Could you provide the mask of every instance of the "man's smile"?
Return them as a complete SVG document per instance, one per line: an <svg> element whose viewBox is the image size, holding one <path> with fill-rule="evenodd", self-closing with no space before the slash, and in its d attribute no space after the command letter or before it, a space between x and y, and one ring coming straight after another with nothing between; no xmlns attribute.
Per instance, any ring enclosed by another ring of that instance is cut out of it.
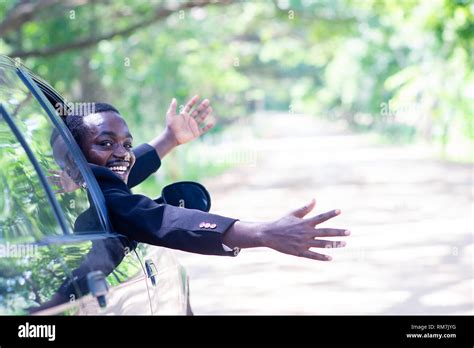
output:
<svg viewBox="0 0 474 348"><path fill-rule="evenodd" d="M107 166L110 170L119 175L122 176L127 172L129 171L130 167L130 162L128 161L113 161L115 162L108 163Z"/></svg>

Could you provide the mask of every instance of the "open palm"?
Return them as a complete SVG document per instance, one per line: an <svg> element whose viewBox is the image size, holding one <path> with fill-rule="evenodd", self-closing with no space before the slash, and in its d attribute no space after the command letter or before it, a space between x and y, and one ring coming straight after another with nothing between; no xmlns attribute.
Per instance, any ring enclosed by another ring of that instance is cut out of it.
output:
<svg viewBox="0 0 474 348"><path fill-rule="evenodd" d="M206 132L213 127L213 124L208 124L203 127L205 119L212 113L212 108L210 105L209 100L205 99L191 112L199 97L196 95L187 102L182 111L178 114L176 114L176 110L177 102L175 98L173 98L166 115L166 123L168 128L174 136L178 144L183 144L195 139Z"/></svg>

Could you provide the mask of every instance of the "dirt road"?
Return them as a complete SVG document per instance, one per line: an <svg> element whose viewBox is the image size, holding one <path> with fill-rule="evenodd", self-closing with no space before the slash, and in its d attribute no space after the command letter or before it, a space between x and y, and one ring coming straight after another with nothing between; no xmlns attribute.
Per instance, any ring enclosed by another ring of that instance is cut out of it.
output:
<svg viewBox="0 0 474 348"><path fill-rule="evenodd" d="M351 229L352 234L345 249L323 250L334 257L332 262L321 262L288 256L265 248L243 250L237 258L202 256L178 252L178 258L186 266L190 276L191 300L196 314L473 314L473 166L448 163L437 159L429 149L417 146L379 145L371 136L356 134L306 116L290 115L263 115L256 120L260 135L251 143L256 155L254 162L240 165L222 175L203 182L211 193L213 201L211 212L250 221L274 219L316 197L316 213L340 207L343 215L324 225Z"/></svg>

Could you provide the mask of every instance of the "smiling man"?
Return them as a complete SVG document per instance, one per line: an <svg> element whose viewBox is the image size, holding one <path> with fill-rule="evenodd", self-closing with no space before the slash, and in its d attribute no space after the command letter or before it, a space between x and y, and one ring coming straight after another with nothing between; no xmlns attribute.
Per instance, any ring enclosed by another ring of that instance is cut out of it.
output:
<svg viewBox="0 0 474 348"><path fill-rule="evenodd" d="M96 113L88 115L83 119L83 134L80 138L80 145L83 150L86 157L90 163L109 168L113 172L119 176L124 182L128 182L128 177L136 159L132 147L133 138L129 131L125 121L119 115L118 111L113 107L107 104L99 104Z"/></svg>
<svg viewBox="0 0 474 348"><path fill-rule="evenodd" d="M120 116L118 110L111 105L103 103L97 103L94 109L94 113L85 116L79 115L71 115L66 118L66 123L72 134L78 143L87 159L91 163L108 168L113 172L119 176L124 182L128 182L128 178L131 169L135 163L136 158L132 148L133 139L124 120Z"/></svg>
<svg viewBox="0 0 474 348"><path fill-rule="evenodd" d="M275 221L258 223L241 222L237 219L212 214L192 209L180 208L165 204L159 204L147 196L131 193L129 178L135 167L137 157L149 164L146 172L161 165L161 159L174 147L194 139L210 129L212 125L201 127L203 121L212 110L205 99L192 113L191 108L197 101L197 95L188 102L181 113L176 115L176 99L172 101L167 114L167 124L164 132L149 144L141 147L139 157L132 150L133 138L125 121L114 107L108 104L96 104L95 113L82 116L67 116L66 124L83 151L102 190L113 226L116 231L127 236L132 240L200 254L236 256L241 248L266 247L288 254L323 261L330 261L331 257L311 251L310 248L328 248L345 246L345 242L322 240L318 237L348 236L350 232L344 229L324 228L314 228L319 224L340 214L340 210L335 210L309 218L303 219L315 206L314 199L308 204ZM132 177L140 177L140 173L136 173ZM137 171L145 167L140 165Z"/></svg>

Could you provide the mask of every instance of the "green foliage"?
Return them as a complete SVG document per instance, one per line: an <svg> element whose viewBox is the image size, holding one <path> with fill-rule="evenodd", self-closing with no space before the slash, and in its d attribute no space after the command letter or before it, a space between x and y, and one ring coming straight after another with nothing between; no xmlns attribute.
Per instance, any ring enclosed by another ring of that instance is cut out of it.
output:
<svg viewBox="0 0 474 348"><path fill-rule="evenodd" d="M473 69L474 3L470 0L400 1L360 0L316 1L240 1L229 5L212 5L175 12L163 19L125 35L102 41L85 49L71 50L50 56L26 57L25 64L35 70L71 100L87 99L104 100L116 105L128 121L139 143L157 134L164 126L164 114L173 96L182 104L196 92L211 100L218 120L222 125L249 116L256 109L262 108L311 113L318 116L345 120L357 129L378 130L392 134L394 140L411 141L421 138L448 148L453 141L461 141L461 153L474 138L473 105L474 75ZM171 6L169 2L123 1L95 2L74 8L58 5L40 13L21 27L20 33L10 32L0 40L0 49L7 53L21 50L25 51L65 44L122 29L150 19L158 6ZM6 15L13 2L0 4L0 14ZM215 134L224 131L225 126L214 129ZM183 174L171 169L169 173Z"/></svg>

